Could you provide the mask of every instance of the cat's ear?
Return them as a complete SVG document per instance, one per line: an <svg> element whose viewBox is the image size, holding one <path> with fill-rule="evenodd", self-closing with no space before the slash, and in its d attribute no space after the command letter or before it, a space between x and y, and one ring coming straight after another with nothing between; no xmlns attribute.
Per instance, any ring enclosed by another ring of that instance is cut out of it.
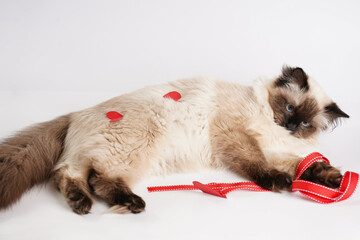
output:
<svg viewBox="0 0 360 240"><path fill-rule="evenodd" d="M287 66L283 66L282 71L282 75L278 77L275 81L275 85L278 87L288 87L292 84L296 84L299 88L300 89L306 91L309 89L308 81L308 77L306 73L304 72L302 68L297 67L295 68Z"/></svg>
<svg viewBox="0 0 360 240"><path fill-rule="evenodd" d="M349 118L349 115L344 112L339 108L337 104L333 102L325 107L325 112L326 116L331 124L335 127L341 118Z"/></svg>

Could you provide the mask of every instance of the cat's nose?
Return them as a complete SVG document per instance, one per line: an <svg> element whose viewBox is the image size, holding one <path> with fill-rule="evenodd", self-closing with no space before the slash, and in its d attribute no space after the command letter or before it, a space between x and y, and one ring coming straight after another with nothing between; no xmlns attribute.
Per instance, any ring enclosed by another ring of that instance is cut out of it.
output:
<svg viewBox="0 0 360 240"><path fill-rule="evenodd" d="M287 130L294 131L297 129L297 125L293 123L290 123L286 124L286 126Z"/></svg>

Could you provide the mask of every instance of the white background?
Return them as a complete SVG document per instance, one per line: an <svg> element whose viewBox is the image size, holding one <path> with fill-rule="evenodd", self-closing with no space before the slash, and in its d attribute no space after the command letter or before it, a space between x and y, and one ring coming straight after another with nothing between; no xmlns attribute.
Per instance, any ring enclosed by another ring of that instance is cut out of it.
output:
<svg viewBox="0 0 360 240"><path fill-rule="evenodd" d="M248 84L259 75L276 76L284 63L301 67L316 79L351 118L332 132L322 135L323 152L333 164L345 170L360 171L359 155L360 111L359 77L360 57L360 1L213 1L209 0L175 1L165 0L149 1L31 0L0 0L0 138L4 138L30 124L51 119L57 116L91 106L112 97L145 86L198 75L210 75L226 80ZM96 199L92 214L81 216L72 213L62 196L50 184L32 189L11 209L0 212L0 239L185 239L301 239L333 239L360 235L360 193L345 202L329 205L321 205L301 198L298 194L286 193L281 194L238 191L229 194L227 200L218 198L195 191L183 192L147 193L146 185L189 184L193 180L226 182L244 180L227 172L189 173L150 179L139 184L134 191L143 197L147 204L146 212L136 215L123 215L103 214L108 207Z"/></svg>

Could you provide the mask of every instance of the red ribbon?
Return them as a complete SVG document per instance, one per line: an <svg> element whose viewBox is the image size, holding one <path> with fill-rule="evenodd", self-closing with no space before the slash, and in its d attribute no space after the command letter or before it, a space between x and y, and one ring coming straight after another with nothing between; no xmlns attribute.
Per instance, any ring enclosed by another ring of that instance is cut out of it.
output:
<svg viewBox="0 0 360 240"><path fill-rule="evenodd" d="M350 197L355 191L358 184L359 178L359 174L353 172L347 171L344 175L341 182L339 189L333 189L322 185L307 181L299 180L300 177L306 169L314 163L318 161L322 161L326 162L330 164L329 160L319 153L316 152L309 155L300 162L298 166L296 171L295 178L292 185L292 192L298 191L307 197L317 202L322 203L331 203L341 201L346 199Z"/></svg>
<svg viewBox="0 0 360 240"><path fill-rule="evenodd" d="M307 197L319 203L327 203L338 202L347 199L355 192L359 179L359 174L349 171L344 174L339 189L334 189L315 183L299 179L303 172L314 163L318 161L323 161L330 164L329 160L319 153L315 152L304 158L299 164L296 170L295 178L292 185L292 192L298 191ZM232 191L237 190L265 191L269 191L252 182L222 183L215 183L203 184L194 180L193 185L184 185L162 186L148 187L148 192L166 191L189 190L200 190L206 193L221 197L226 198L226 194Z"/></svg>

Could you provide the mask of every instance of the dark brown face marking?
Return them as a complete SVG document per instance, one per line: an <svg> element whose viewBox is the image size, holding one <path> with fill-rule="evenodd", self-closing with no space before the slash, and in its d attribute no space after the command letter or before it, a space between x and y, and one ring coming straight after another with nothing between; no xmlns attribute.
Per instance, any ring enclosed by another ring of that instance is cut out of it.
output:
<svg viewBox="0 0 360 240"><path fill-rule="evenodd" d="M286 98L281 95L278 95L274 96L270 95L269 100L270 106L272 107L274 114L274 120L278 125L283 126L283 124L286 118L286 114L285 109L286 111L286 105L288 102Z"/></svg>
<svg viewBox="0 0 360 240"><path fill-rule="evenodd" d="M317 131L317 124L313 120L316 115L320 113L320 110L315 99L311 98L307 98L304 102L297 106L289 99L283 95L279 94L274 96L270 95L269 102L274 112L274 120L278 125L282 126L292 133L292 135L299 138L308 138Z"/></svg>
<svg viewBox="0 0 360 240"><path fill-rule="evenodd" d="M307 75L303 70L303 69L298 67L294 68L288 66L284 66L282 70L282 75L281 75L276 79L275 84L276 87L289 87L290 84L294 84L298 85L301 90L305 91L305 92L309 90L308 80L308 76Z"/></svg>

